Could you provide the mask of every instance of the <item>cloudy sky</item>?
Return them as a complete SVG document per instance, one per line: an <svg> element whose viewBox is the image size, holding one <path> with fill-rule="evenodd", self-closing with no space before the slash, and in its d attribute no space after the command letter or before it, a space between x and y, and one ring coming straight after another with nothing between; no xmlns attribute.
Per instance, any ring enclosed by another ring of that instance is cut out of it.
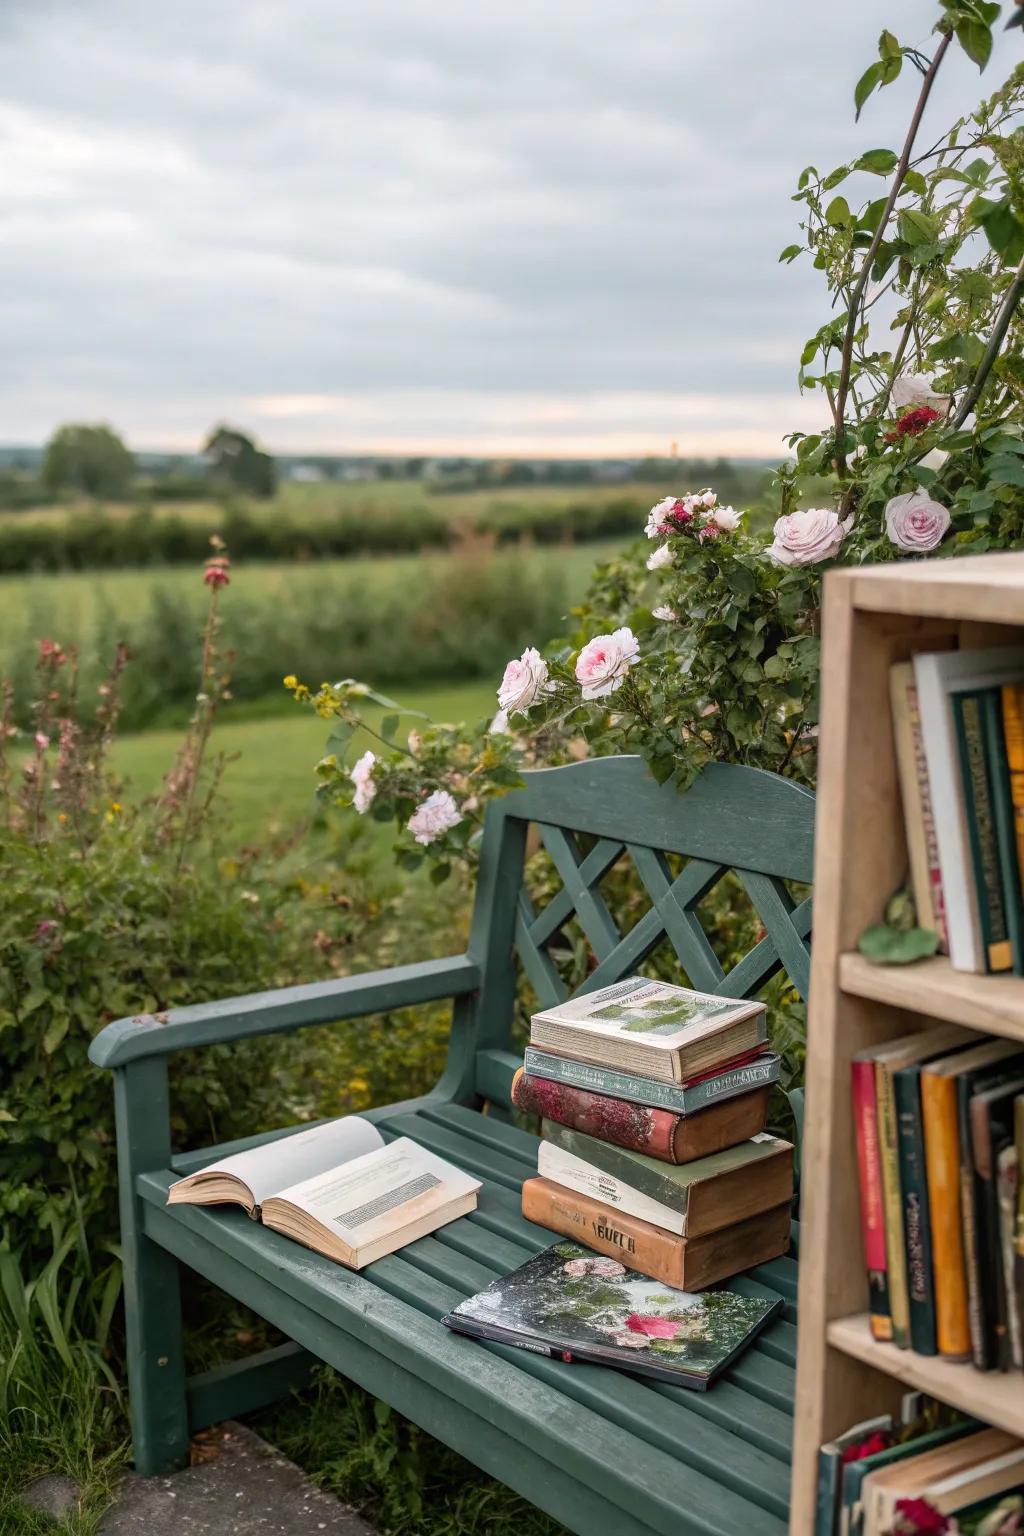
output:
<svg viewBox="0 0 1024 1536"><path fill-rule="evenodd" d="M915 86L910 71L852 122L852 87L885 24L926 47L937 0L717 0L173 0L1 0L0 18L0 442L39 442L63 419L109 419L138 447L193 447L216 418L248 427L276 450L593 454L658 451L776 454L784 430L816 420L817 405L794 389L799 345L826 315L815 273L775 259L796 233L798 209L788 198L803 164L829 167L866 148L895 144ZM931 120L971 106L982 91L976 72L959 53L949 61ZM1015 47L1002 38L984 85L990 90Z"/></svg>

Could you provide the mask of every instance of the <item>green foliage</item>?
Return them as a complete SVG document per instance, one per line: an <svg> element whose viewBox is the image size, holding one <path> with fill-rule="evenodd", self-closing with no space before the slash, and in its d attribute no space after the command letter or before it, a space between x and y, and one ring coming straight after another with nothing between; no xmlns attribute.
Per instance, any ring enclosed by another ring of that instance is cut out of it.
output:
<svg viewBox="0 0 1024 1536"><path fill-rule="evenodd" d="M41 473L42 482L52 494L67 493L92 497L106 496L116 498L126 494L134 473L134 459L119 436L107 425L68 424L59 428L47 445Z"/></svg>
<svg viewBox="0 0 1024 1536"><path fill-rule="evenodd" d="M273 457L258 448L248 436L234 428L221 425L211 431L202 451L211 465L214 477L222 479L237 491L259 498L269 498L275 494L277 477Z"/></svg>

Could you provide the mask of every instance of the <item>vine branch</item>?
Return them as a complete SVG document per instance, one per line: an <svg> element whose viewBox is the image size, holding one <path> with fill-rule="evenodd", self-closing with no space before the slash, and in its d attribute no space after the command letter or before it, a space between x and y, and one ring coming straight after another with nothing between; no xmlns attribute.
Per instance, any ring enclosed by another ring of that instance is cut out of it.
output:
<svg viewBox="0 0 1024 1536"><path fill-rule="evenodd" d="M971 384L957 410L951 424L952 431L958 429L976 404L993 365L999 353L1014 312L1024 292L1024 258L1022 258L997 314L988 343Z"/></svg>

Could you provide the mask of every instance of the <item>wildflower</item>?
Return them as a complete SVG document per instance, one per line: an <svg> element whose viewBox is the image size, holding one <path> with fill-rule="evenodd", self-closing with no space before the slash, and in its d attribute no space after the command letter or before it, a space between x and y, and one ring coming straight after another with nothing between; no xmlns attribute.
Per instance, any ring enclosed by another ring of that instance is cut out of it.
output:
<svg viewBox="0 0 1024 1536"><path fill-rule="evenodd" d="M652 609L652 616L661 621L670 622L677 621L679 617L678 613L672 606L661 604Z"/></svg>
<svg viewBox="0 0 1024 1536"><path fill-rule="evenodd" d="M43 731L36 731L34 738L35 744L39 752L44 752L50 747L50 739Z"/></svg>
<svg viewBox="0 0 1024 1536"><path fill-rule="evenodd" d="M432 843L460 823L463 819L454 799L448 791L439 790L433 792L417 809L409 819L407 826L417 842L424 846Z"/></svg>
<svg viewBox="0 0 1024 1536"><path fill-rule="evenodd" d="M60 644L52 639L44 638L39 641L39 658L41 662L51 664L56 667L63 665L67 660L67 656Z"/></svg>
<svg viewBox="0 0 1024 1536"><path fill-rule="evenodd" d="M768 551L770 558L777 564L796 567L819 563L836 555L853 521L852 515L843 521L834 509L809 509L795 511L779 518L773 527L774 540Z"/></svg>
<svg viewBox="0 0 1024 1536"><path fill-rule="evenodd" d="M575 675L581 687L584 700L591 700L607 696L619 688L634 662L639 659L639 645L630 628L624 626L612 633L595 637L583 647L576 662Z"/></svg>
<svg viewBox="0 0 1024 1536"><path fill-rule="evenodd" d="M520 658L510 660L505 669L501 683L497 691L498 702L501 709L509 713L526 714L543 690L548 678L548 666L534 647L525 649Z"/></svg>
<svg viewBox="0 0 1024 1536"><path fill-rule="evenodd" d="M664 544L654 551L646 562L647 570L654 571L665 568L673 564L673 555L669 544Z"/></svg>
<svg viewBox="0 0 1024 1536"><path fill-rule="evenodd" d="M353 804L358 814L365 814L377 793L377 787L373 780L373 769L377 760L374 753L368 750L358 760L350 771L349 777L354 786Z"/></svg>
<svg viewBox="0 0 1024 1536"><path fill-rule="evenodd" d="M223 555L216 555L207 560L205 567L203 579L205 583L215 591L227 586L230 581L230 561L228 557Z"/></svg>
<svg viewBox="0 0 1024 1536"><path fill-rule="evenodd" d="M37 923L32 942L38 945L48 944L58 935L58 924L56 920L50 919L43 919Z"/></svg>
<svg viewBox="0 0 1024 1536"><path fill-rule="evenodd" d="M288 674L283 679L283 685L286 689L295 690L298 686L298 682L297 677L293 674Z"/></svg>

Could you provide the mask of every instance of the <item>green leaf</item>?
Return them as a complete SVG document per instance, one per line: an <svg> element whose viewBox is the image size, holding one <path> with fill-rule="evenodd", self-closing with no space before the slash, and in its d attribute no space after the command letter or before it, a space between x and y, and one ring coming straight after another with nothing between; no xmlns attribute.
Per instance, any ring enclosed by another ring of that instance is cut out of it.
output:
<svg viewBox="0 0 1024 1536"><path fill-rule="evenodd" d="M926 242L935 242L939 234L938 221L916 209L904 209L899 213L897 222L900 236L908 245L916 246Z"/></svg>
<svg viewBox="0 0 1024 1536"><path fill-rule="evenodd" d="M902 50L897 38L887 30L883 30L879 38L878 49L880 57L884 60L902 57Z"/></svg>
<svg viewBox="0 0 1024 1536"><path fill-rule="evenodd" d="M934 955L938 949L939 940L937 934L929 930L917 928L901 931L887 924L877 924L865 930L859 937L858 946L861 953L875 964L907 964Z"/></svg>
<svg viewBox="0 0 1024 1536"><path fill-rule="evenodd" d="M849 176L851 167L843 165L837 168L828 174L821 183L821 190L826 191L830 190L841 183L845 179Z"/></svg>
<svg viewBox="0 0 1024 1536"><path fill-rule="evenodd" d="M790 263L800 255L803 249L801 245L795 244L791 244L782 251L779 256L778 261Z"/></svg>
<svg viewBox="0 0 1024 1536"><path fill-rule="evenodd" d="M51 1022L44 1033L42 1039L42 1047L45 1055L52 1055L67 1034L69 1026L69 1017L63 1013Z"/></svg>
<svg viewBox="0 0 1024 1536"><path fill-rule="evenodd" d="M391 742L394 738L399 726L399 716L396 714L390 714L383 717L380 724L380 733L386 741Z"/></svg>
<svg viewBox="0 0 1024 1536"><path fill-rule="evenodd" d="M923 175L915 170L908 168L901 185L901 192L908 191L920 196L925 196L928 190L927 183Z"/></svg>
<svg viewBox="0 0 1024 1536"><path fill-rule="evenodd" d="M850 208L845 198L840 195L833 199L825 210L825 219L830 226L842 228L852 225L853 220Z"/></svg>
<svg viewBox="0 0 1024 1536"><path fill-rule="evenodd" d="M957 39L970 59L977 64L980 70L984 69L990 58L993 44L991 28L983 22L965 18L957 25L955 30Z"/></svg>
<svg viewBox="0 0 1024 1536"><path fill-rule="evenodd" d="M857 224L858 228L873 234L878 226L886 207L887 199L883 197L870 201L858 217Z"/></svg>
<svg viewBox="0 0 1024 1536"><path fill-rule="evenodd" d="M856 113L856 118L859 119L861 110L873 91L878 87L882 78L882 67L880 63L872 63L859 79L855 88L854 97Z"/></svg>
<svg viewBox="0 0 1024 1536"><path fill-rule="evenodd" d="M855 163L854 168L880 175L887 175L892 171L898 162L898 155L890 149L880 148L865 152Z"/></svg>
<svg viewBox="0 0 1024 1536"><path fill-rule="evenodd" d="M1019 458L1011 454L998 454L986 462L986 475L989 483L1024 487L1024 467Z"/></svg>

